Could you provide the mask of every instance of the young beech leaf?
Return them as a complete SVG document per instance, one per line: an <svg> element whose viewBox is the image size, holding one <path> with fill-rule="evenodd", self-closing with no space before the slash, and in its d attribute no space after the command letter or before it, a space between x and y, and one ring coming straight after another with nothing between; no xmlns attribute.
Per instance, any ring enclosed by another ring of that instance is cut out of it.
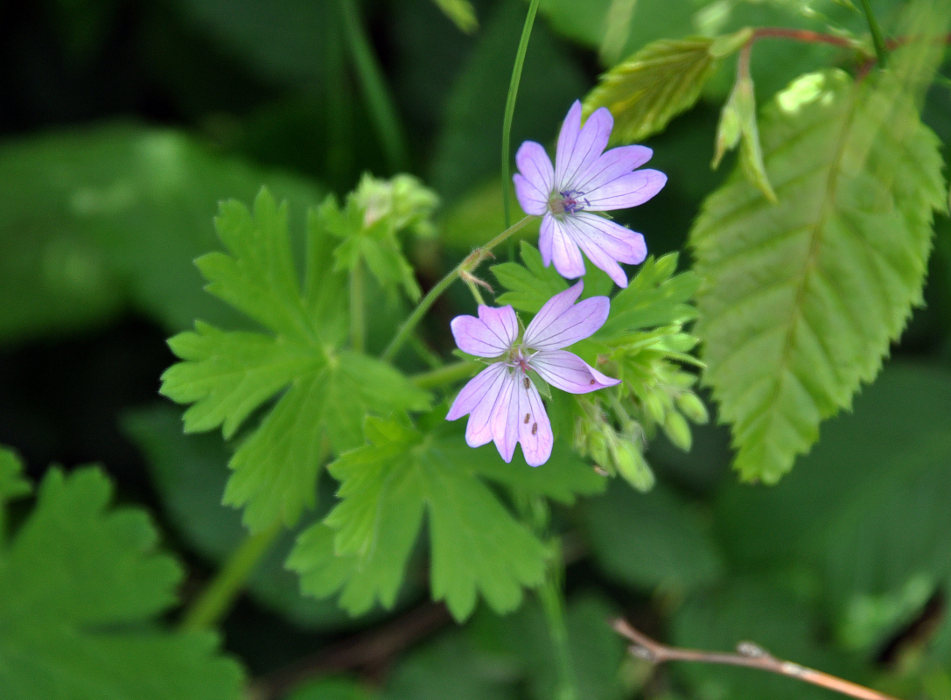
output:
<svg viewBox="0 0 951 700"><path fill-rule="evenodd" d="M776 202L776 197L765 171L756 118L756 108L753 81L750 74L738 76L728 100L724 105L717 131L714 160L711 167L716 168L725 153L741 143L740 160L745 173L752 183L759 188L771 202Z"/></svg>
<svg viewBox="0 0 951 700"><path fill-rule="evenodd" d="M827 71L797 78L762 114L761 129L765 168L779 201L773 205L738 172L706 200L691 235L701 287L697 297L699 316L695 331L703 342L703 358L709 368L703 377L719 403L721 419L731 424L736 457L735 466L745 480L777 481L817 439L819 421L848 406L860 383L873 380L891 341L898 336L921 292L931 240L932 211L945 205L937 138L921 122L901 86L883 73L856 84L841 71Z"/></svg>
<svg viewBox="0 0 951 700"><path fill-rule="evenodd" d="M547 548L509 512L481 477L500 482L519 492L546 496L569 504L577 495L601 491L604 481L581 462L569 456L555 457L536 471L522 464L502 464L493 449L474 450L466 446L455 424L439 425L435 433L422 434L404 418L366 419L366 445L341 455L328 469L341 483L338 495L341 500L322 523L317 523L301 535L287 565L301 574L303 591L321 598L340 590L340 604L354 615L367 611L377 599L385 608L394 605L407 560L421 528L424 512L428 517L432 560L431 583L434 599L444 599L456 620L463 620L473 611L478 593L498 612L512 611L520 604L523 586L533 587L542 581Z"/></svg>
<svg viewBox="0 0 951 700"><path fill-rule="evenodd" d="M675 40L666 39L652 42L602 76L598 85L589 93L584 102L584 113L589 114L599 107L607 107L616 120L611 142L628 142L639 141L652 134L661 131L673 117L691 107L697 100L705 82L713 72L719 59L739 48L750 37L750 29L745 29L732 35L716 38L699 37Z"/></svg>
<svg viewBox="0 0 951 700"><path fill-rule="evenodd" d="M0 684L3 697L12 700L38 698L123 698L139 700L167 698L240 698L241 674L238 665L215 654L215 636L204 633L169 633L154 624L153 619L171 605L181 578L180 569L170 557L154 552L157 536L145 513L137 509L108 510L112 486L98 469L84 468L65 475L57 469L47 473L39 488L35 506L11 541L0 545L0 616L3 632L0 636Z"/></svg>
<svg viewBox="0 0 951 700"><path fill-rule="evenodd" d="M286 204L278 207L268 191L263 189L255 200L253 213L238 201L224 203L215 224L228 253L210 253L197 261L211 292L263 325L264 331L226 331L197 321L194 331L178 334L168 344L181 361L164 372L161 393L178 402L193 404L184 414L186 432L210 430L220 425L226 438L233 436L251 414L280 392L279 398L240 444L229 464L233 472L225 491L224 502L245 509L243 522L255 532L269 526L279 518L290 527L314 501L317 472L328 450L338 453L360 444L362 419L371 411L420 410L428 408L428 396L387 364L341 347L346 331L345 277L333 273L322 208L311 210L308 218L307 261L303 290L297 279L288 232Z"/></svg>

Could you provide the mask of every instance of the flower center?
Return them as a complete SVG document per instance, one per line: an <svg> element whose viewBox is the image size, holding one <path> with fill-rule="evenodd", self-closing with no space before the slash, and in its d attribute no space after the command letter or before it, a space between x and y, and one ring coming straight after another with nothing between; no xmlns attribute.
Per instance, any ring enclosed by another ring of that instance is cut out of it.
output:
<svg viewBox="0 0 951 700"><path fill-rule="evenodd" d="M549 201L549 206L552 213L557 215L564 213L573 214L583 210L591 205L584 196L585 193L577 190L553 191Z"/></svg>

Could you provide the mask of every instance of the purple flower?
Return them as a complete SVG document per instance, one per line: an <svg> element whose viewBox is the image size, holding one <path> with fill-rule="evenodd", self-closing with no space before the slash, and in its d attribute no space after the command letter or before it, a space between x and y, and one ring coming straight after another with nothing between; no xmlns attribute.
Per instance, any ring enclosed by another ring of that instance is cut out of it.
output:
<svg viewBox="0 0 951 700"><path fill-rule="evenodd" d="M643 236L594 213L637 206L650 199L662 189L667 179L663 173L652 169L635 170L652 158L652 149L638 145L620 147L604 152L613 126L613 118L606 108L598 108L581 127L581 102L575 101L568 113L559 134L554 167L543 147L534 141L524 141L515 156L519 172L513 178L517 197L522 208L528 215L543 215L540 231L539 248L546 267L554 260L555 269L563 276L572 280L585 274L582 251L594 265L603 270L621 287L627 287L627 277L618 262L637 264L643 261L647 252Z"/></svg>
<svg viewBox="0 0 951 700"><path fill-rule="evenodd" d="M576 355L561 349L589 336L604 324L609 312L608 297L593 297L575 304L583 289L583 281L552 297L540 310L519 340L519 323L512 306L497 308L479 305L477 317L462 314L452 320L451 327L457 346L466 353L496 360L467 383L455 400L446 419L455 420L469 413L466 436L468 446L477 447L493 441L505 462L511 462L516 442L521 444L526 463L537 467L549 459L554 439L550 423L540 396L528 372L533 371L549 384L570 393L579 394L618 384L619 380L608 377L588 365Z"/></svg>

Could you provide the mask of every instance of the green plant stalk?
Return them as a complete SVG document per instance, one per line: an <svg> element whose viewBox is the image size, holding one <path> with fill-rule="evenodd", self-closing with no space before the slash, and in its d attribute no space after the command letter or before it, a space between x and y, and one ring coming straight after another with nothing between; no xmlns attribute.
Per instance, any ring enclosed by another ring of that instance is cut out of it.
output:
<svg viewBox="0 0 951 700"><path fill-rule="evenodd" d="M502 137L502 187L504 222L507 227L510 223L511 196L510 191L510 145L511 129L518 90L527 48L538 6L540 0L531 0L530 4L518 46L507 96L503 120Z"/></svg>
<svg viewBox="0 0 951 700"><path fill-rule="evenodd" d="M267 529L247 537L233 552L212 580L186 610L180 623L180 628L184 630L202 629L212 626L224 616L242 590L248 578L262 557L269 549L283 529L283 522L278 520Z"/></svg>
<svg viewBox="0 0 951 700"><path fill-rule="evenodd" d="M409 378L416 386L422 389L428 389L451 384L461 379L471 376L474 369L481 367L478 363L470 361L461 361L440 367L431 371L414 375Z"/></svg>
<svg viewBox="0 0 951 700"><path fill-rule="evenodd" d="M359 258L349 274L350 319L350 339L352 349L358 352L363 352L365 345L365 334L366 330L363 275L363 267Z"/></svg>
<svg viewBox="0 0 951 700"><path fill-rule="evenodd" d="M872 11L869 0L861 0L861 4L871 33L878 63L880 68L884 68L887 63L887 54L886 45L878 23Z"/></svg>
<svg viewBox="0 0 951 700"><path fill-rule="evenodd" d="M381 355L381 359L385 361L391 360L406 341L413 330L439 296L458 278L464 274L468 274L487 256L488 252L503 242L526 225L533 217L527 216L508 227L485 245L475 250L431 288L406 320L402 324L395 335Z"/></svg>
<svg viewBox="0 0 951 700"><path fill-rule="evenodd" d="M382 72L373 52L359 16L355 0L338 0L342 18L344 30L357 72L361 89L367 102L371 118L381 142L388 165L394 173L405 169L408 163L408 150L396 109L385 83Z"/></svg>
<svg viewBox="0 0 951 700"><path fill-rule="evenodd" d="M568 634L564 610L565 606L561 582L563 577L563 561L559 553L556 561L551 564L545 581L538 592L549 632L555 651L555 663L558 674L558 682L554 696L555 700L578 700L579 696L577 682L570 654ZM555 541L554 551L559 551L560 544Z"/></svg>

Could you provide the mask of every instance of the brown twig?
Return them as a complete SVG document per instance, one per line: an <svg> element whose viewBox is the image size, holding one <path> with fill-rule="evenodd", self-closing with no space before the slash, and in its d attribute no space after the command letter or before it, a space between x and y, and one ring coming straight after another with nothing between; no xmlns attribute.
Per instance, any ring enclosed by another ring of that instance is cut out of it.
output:
<svg viewBox="0 0 951 700"><path fill-rule="evenodd" d="M752 642L742 642L737 645L737 653L715 652L668 646L660 643L638 631L625 620L619 618L612 622L613 629L634 644L629 647L630 654L656 665L671 661L687 661L747 667L782 675L863 700L899 700L893 697L829 674L774 657L768 652Z"/></svg>

